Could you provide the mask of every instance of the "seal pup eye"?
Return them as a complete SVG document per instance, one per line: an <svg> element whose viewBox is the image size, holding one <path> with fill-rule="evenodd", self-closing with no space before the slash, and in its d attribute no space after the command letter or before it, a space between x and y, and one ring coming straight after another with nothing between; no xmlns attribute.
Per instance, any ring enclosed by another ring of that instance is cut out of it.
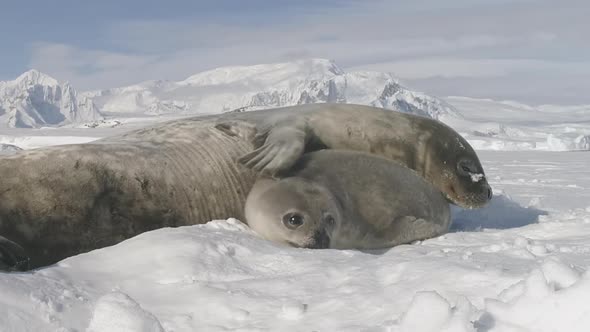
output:
<svg viewBox="0 0 590 332"><path fill-rule="evenodd" d="M283 223L286 227L291 229L295 229L301 226L304 222L304 218L301 214L297 213L287 213L287 214L283 216Z"/></svg>

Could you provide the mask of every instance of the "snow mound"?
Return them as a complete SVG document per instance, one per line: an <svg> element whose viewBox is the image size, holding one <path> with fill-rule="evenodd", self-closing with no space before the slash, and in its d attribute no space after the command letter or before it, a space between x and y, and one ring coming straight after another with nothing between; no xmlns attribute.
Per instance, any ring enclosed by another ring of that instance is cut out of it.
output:
<svg viewBox="0 0 590 332"><path fill-rule="evenodd" d="M76 90L68 83L61 84L52 78L35 70L26 72L13 81L0 82L0 125L12 128L36 128L47 125L54 126L70 123L78 123L97 120L102 117L90 98L78 94Z"/></svg>
<svg viewBox="0 0 590 332"><path fill-rule="evenodd" d="M127 295L120 292L115 292L110 294L105 295L98 299L89 327L86 331L89 332L164 332L160 322L150 313L141 308L141 306Z"/></svg>
<svg viewBox="0 0 590 332"><path fill-rule="evenodd" d="M15 145L9 144L0 143L0 155L8 155L13 154L19 151L23 150L23 149Z"/></svg>
<svg viewBox="0 0 590 332"><path fill-rule="evenodd" d="M399 332L475 332L476 330L470 320L475 312L475 308L467 299L463 298L459 299L457 304L453 309L448 301L435 291L423 291L415 294L410 304L408 309L403 316L399 325Z"/></svg>
<svg viewBox="0 0 590 332"><path fill-rule="evenodd" d="M590 135L582 135L574 133L573 135L569 134L565 134L559 135L549 134L547 137L547 149L551 151L560 151L583 150L590 150Z"/></svg>
<svg viewBox="0 0 590 332"><path fill-rule="evenodd" d="M578 332L587 331L590 324L590 319L587 294L590 294L590 274L587 272L580 276L579 272L558 260L552 259L547 261L538 269L533 270L527 278L503 291L499 299L490 299L485 301L485 310L480 321L481 327L488 327L490 332L499 331L569 331Z"/></svg>

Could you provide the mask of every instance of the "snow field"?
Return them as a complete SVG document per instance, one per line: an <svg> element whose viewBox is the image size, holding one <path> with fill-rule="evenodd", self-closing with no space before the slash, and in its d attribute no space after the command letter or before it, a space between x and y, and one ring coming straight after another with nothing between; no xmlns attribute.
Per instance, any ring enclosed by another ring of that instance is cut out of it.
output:
<svg viewBox="0 0 590 332"><path fill-rule="evenodd" d="M590 325L590 272L590 205L587 192L578 188L590 188L590 170L584 168L589 153L509 152L483 152L482 158L495 193L492 204L480 210L453 210L455 223L451 232L441 237L379 251L333 250L315 250L288 248L262 240L237 220L215 221L205 225L163 229L142 234L117 245L67 259L54 266L27 274L0 274L0 325L10 331L189 331L448 331L586 331Z"/></svg>

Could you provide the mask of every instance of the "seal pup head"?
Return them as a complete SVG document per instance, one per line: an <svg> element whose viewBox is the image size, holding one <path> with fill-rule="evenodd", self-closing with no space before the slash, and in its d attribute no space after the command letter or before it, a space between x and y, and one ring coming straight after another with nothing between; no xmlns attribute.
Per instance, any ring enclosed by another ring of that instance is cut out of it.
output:
<svg viewBox="0 0 590 332"><path fill-rule="evenodd" d="M330 237L341 222L342 211L333 195L326 188L299 178L286 178L278 180L264 178L258 180L248 196L245 207L245 214L248 225L256 232L265 239L295 247L322 249L330 247Z"/></svg>

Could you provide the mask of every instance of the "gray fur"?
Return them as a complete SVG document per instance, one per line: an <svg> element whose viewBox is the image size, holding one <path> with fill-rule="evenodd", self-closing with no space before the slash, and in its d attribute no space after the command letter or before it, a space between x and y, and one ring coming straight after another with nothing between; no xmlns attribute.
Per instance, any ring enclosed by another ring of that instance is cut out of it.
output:
<svg viewBox="0 0 590 332"><path fill-rule="evenodd" d="M318 247L315 243L306 240L324 231L330 239L324 248L353 249L369 249L384 248L442 235L448 231L450 223L450 213L449 204L441 193L413 171L393 161L360 152L329 150L324 150L305 154L292 170L288 172L280 179L262 179L257 182L248 197L245 209L246 219L249 225L264 238L278 242L296 244L301 247ZM296 210L306 221L296 229L285 227L282 216ZM326 215L332 216L333 223L326 222Z"/></svg>
<svg viewBox="0 0 590 332"><path fill-rule="evenodd" d="M116 243L143 232L163 227L204 223L210 220L234 217L242 219L246 197L260 172L277 175L290 169L304 152L325 148L343 149L364 151L398 161L415 170L446 194L448 198L459 205L477 207L488 201L481 194L489 188L485 179L476 183L457 178L455 165L457 158L465 155L475 160L475 166L483 173L477 157L467 142L451 129L434 120L365 106L334 104L319 104L241 113L234 113L178 120L85 144L61 146L21 152L15 155L0 158L0 234L23 247L31 259L31 267L37 267L54 263L66 257ZM247 166L241 168L236 159Z"/></svg>

